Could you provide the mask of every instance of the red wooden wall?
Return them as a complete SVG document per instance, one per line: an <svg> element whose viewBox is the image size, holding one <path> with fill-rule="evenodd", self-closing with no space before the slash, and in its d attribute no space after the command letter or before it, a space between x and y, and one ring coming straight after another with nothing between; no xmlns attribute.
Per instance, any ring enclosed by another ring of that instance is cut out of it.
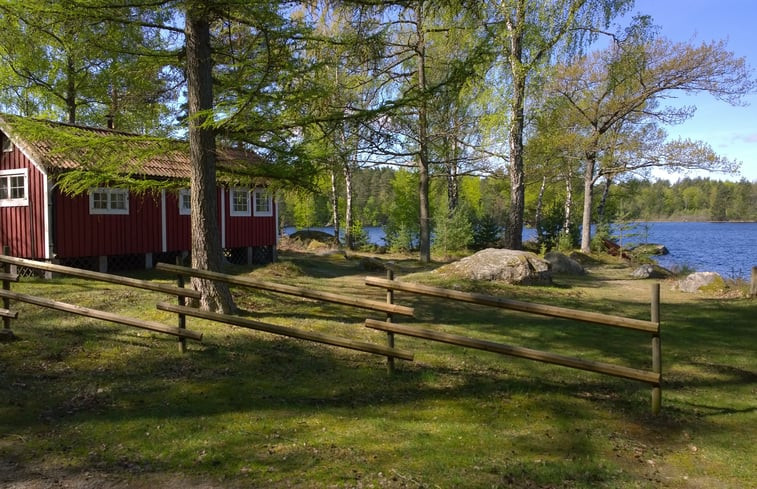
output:
<svg viewBox="0 0 757 489"><path fill-rule="evenodd" d="M29 258L45 258L45 239L44 216L45 207L44 194L44 183L46 178L26 157L14 144L12 152L0 152L0 170L5 170L27 168L28 172L27 188L29 205L14 207L0 207L0 252L3 246L10 246L10 251L13 256Z"/></svg>
<svg viewBox="0 0 757 489"><path fill-rule="evenodd" d="M161 251L161 229L160 196L149 194L138 196L129 194L129 215L113 215L107 214L91 215L89 211L89 195L85 194L72 197L64 195L56 190L54 210L55 218L54 248L58 257L62 258L109 255L136 254Z"/></svg>
<svg viewBox="0 0 757 489"><path fill-rule="evenodd" d="M190 250L190 216L179 214L177 194L169 192L165 193L165 215L166 231L164 248L162 228L161 195L148 194L140 196L129 194L129 215L89 214L89 196L85 194L73 197L64 195L56 188L51 192L52 206L50 222L53 252L58 258L137 254ZM46 177L15 145L12 152L0 152L0 170L28 168L28 206L0 207L0 246L10 245L12 255L45 260L45 213L44 186ZM276 228L275 217L231 217L230 212L229 192L218 190L219 230L225 229L225 247L270 246L276 243ZM225 226L220 221L222 212Z"/></svg>

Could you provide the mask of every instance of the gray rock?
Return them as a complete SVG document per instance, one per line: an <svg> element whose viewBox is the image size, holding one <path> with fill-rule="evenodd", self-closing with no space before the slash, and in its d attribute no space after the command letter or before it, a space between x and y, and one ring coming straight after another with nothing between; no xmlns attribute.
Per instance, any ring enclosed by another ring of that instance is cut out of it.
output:
<svg viewBox="0 0 757 489"><path fill-rule="evenodd" d="M678 290L689 293L704 292L712 292L724 290L726 286L724 279L717 272L696 272L677 282L675 286Z"/></svg>
<svg viewBox="0 0 757 489"><path fill-rule="evenodd" d="M545 254L544 259L551 264L551 272L558 274L578 275L582 275L586 273L584 267L577 261L561 253L552 251Z"/></svg>
<svg viewBox="0 0 757 489"><path fill-rule="evenodd" d="M632 272L632 277L638 279L658 279L667 278L673 275L671 272L657 265L651 264L645 264L640 266Z"/></svg>
<svg viewBox="0 0 757 489"><path fill-rule="evenodd" d="M513 250L489 248L470 256L444 266L437 269L437 273L447 274L474 280L504 281L513 284L551 284L551 276L549 268L549 263L531 252Z"/></svg>
<svg viewBox="0 0 757 489"><path fill-rule="evenodd" d="M645 243L637 246L631 250L633 254L638 255L665 255L669 254L668 248L661 244Z"/></svg>

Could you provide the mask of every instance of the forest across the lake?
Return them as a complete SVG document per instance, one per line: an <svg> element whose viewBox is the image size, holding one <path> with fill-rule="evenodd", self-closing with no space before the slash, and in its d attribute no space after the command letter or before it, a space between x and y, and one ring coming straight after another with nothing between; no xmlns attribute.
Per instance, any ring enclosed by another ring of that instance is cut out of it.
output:
<svg viewBox="0 0 757 489"><path fill-rule="evenodd" d="M664 180L632 179L614 184L605 199L605 216L612 221L757 221L757 182L741 181L724 181L701 177L681 179L675 182ZM358 222L363 226L405 225L412 226L417 220L416 176L406 171L385 167L359 169L353 175L353 211ZM464 176L460 178L459 200L471 220L488 218L503 226L509 199L509 183L505 174L487 176ZM333 224L332 197L328 188L320 192L308 194L296 192L284 194L281 200L280 216L282 225L303 228ZM566 195L563 182L547 184L542 199L542 218L562 218ZM441 177L432 180L431 204L432 216L446 215L447 181ZM533 225L537 219L540 181L526 186L526 223ZM343 206L345 201L344 188L338 188L338 205ZM600 187L595 211L601 204L602 191ZM580 185L577 181L574 189L579 195L573 197L580 199Z"/></svg>

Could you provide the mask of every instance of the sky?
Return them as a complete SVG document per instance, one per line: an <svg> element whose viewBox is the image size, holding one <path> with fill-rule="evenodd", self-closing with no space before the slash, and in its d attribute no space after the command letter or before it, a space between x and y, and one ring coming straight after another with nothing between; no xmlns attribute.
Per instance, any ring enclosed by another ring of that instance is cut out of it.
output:
<svg viewBox="0 0 757 489"><path fill-rule="evenodd" d="M698 44L715 40L727 40L727 48L737 56L745 58L752 71L753 76L757 78L757 0L637 0L632 12L652 15L654 25L660 26L660 35L673 41L688 41ZM735 107L715 99L708 94L682 95L670 104L694 105L697 109L695 115L683 124L665 127L671 138L688 138L708 142L718 154L741 162L741 174L733 176L719 173L694 174L722 180L737 180L743 177L752 182L757 182L757 92L743 98L747 105L743 107ZM658 173L655 177L676 180L684 175Z"/></svg>

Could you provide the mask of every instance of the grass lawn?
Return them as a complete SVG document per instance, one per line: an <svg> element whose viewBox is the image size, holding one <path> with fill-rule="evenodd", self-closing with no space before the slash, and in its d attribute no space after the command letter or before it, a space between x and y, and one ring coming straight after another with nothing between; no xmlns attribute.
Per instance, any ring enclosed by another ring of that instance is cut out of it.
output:
<svg viewBox="0 0 757 489"><path fill-rule="evenodd" d="M650 414L651 387L640 383L397 335L397 347L415 352L415 362L398 361L391 376L382 357L188 318L188 328L205 333L203 343L190 342L187 354L179 353L175 338L17 303L11 307L21 313L11 327L20 340L0 344L0 488L94 487L455 488L757 488L757 300L678 293L662 282L663 405L661 415ZM651 342L646 334L396 293L396 303L415 307L417 318L406 322L458 334L645 369L651 367ZM649 320L649 281L630 280L630 269L604 259L584 277L557 277L553 286L517 287L443 279L409 260L399 262L398 279ZM233 289L237 303L252 319L384 344L385 334L362 327L365 317L384 319L379 314L264 292ZM232 272L289 284L383 300L385 291L363 286L364 271L357 259L289 253L279 263L259 268L234 268ZM170 299L159 294L69 278L48 281L25 279L12 290L175 325L175 316L155 309L156 302ZM139 277L171 282L170 276L147 271Z"/></svg>

